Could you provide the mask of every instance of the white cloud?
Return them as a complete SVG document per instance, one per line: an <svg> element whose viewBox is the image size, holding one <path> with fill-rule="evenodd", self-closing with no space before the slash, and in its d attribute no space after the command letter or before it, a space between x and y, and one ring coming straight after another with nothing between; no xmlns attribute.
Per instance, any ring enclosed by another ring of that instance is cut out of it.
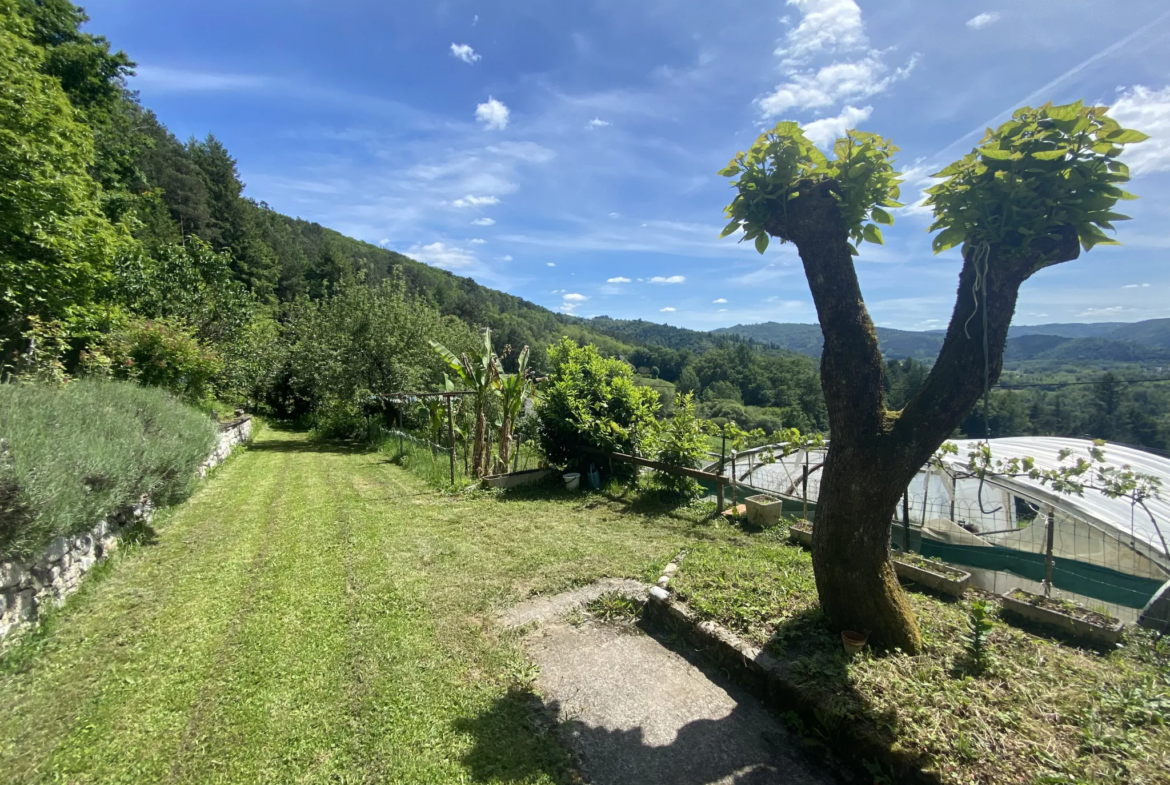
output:
<svg viewBox="0 0 1170 785"><path fill-rule="evenodd" d="M669 276L669 277L655 276L649 279L649 283L656 284L680 284L685 282L686 280L685 276L677 275Z"/></svg>
<svg viewBox="0 0 1170 785"><path fill-rule="evenodd" d="M607 279L607 283L613 284L624 283L630 283L631 279L619 276Z"/></svg>
<svg viewBox="0 0 1170 785"><path fill-rule="evenodd" d="M568 293L563 295L560 310L565 313L572 314L582 304L590 298L578 293ZM561 293L565 290L559 290Z"/></svg>
<svg viewBox="0 0 1170 785"><path fill-rule="evenodd" d="M502 257L502 261L509 262L513 261L513 257L510 255L506 255Z"/></svg>
<svg viewBox="0 0 1170 785"><path fill-rule="evenodd" d="M499 198L494 196L482 196L468 195L452 202L453 206L458 208L488 206L496 205L500 203Z"/></svg>
<svg viewBox="0 0 1170 785"><path fill-rule="evenodd" d="M789 30L783 45L776 50L775 54L784 58L785 65L791 65L806 61L815 55L854 50L867 46L868 42L863 27L860 9L854 0L789 0L789 4L795 6L803 14L799 24Z"/></svg>
<svg viewBox="0 0 1170 785"><path fill-rule="evenodd" d="M1129 166L1134 175L1170 170L1170 85L1159 91L1140 85L1123 91L1110 110L1110 115L1125 127L1134 129L1149 135L1150 139L1126 149L1123 159Z"/></svg>
<svg viewBox="0 0 1170 785"><path fill-rule="evenodd" d="M598 128L608 127L611 123L596 117L587 123L586 128L590 130Z"/></svg>
<svg viewBox="0 0 1170 785"><path fill-rule="evenodd" d="M1125 285L1121 288L1126 289L1150 288L1151 284L1147 283L1142 283L1138 284L1133 284Z"/></svg>
<svg viewBox="0 0 1170 785"><path fill-rule="evenodd" d="M756 102L764 117L772 117L796 109L823 109L847 101L857 101L885 91L893 83L907 77L917 63L918 55L913 55L905 66L891 70L885 63L885 52L871 48L863 26L860 9L854 0L789 0L802 14L800 22L789 30L784 41L775 53L781 60L781 71L786 80ZM811 66L813 58L820 58L822 65ZM836 56L855 52L851 59ZM832 62L825 62L829 56L833 56Z"/></svg>
<svg viewBox="0 0 1170 785"><path fill-rule="evenodd" d="M675 312L676 308L667 306L659 310L663 313L668 313Z"/></svg>
<svg viewBox="0 0 1170 785"><path fill-rule="evenodd" d="M609 214L608 212L608 217L612 219L616 219L620 217L620 213L616 212L610 212Z"/></svg>
<svg viewBox="0 0 1170 785"><path fill-rule="evenodd" d="M1079 317L1095 317L1119 314L1132 309L1127 309L1122 306L1112 306L1103 308L1089 308L1076 315Z"/></svg>
<svg viewBox="0 0 1170 785"><path fill-rule="evenodd" d="M994 23L1000 19L1001 15L997 12L983 12L966 21L966 25L973 29L980 29Z"/></svg>
<svg viewBox="0 0 1170 785"><path fill-rule="evenodd" d="M475 238L470 240L470 243L478 245L486 244L487 240L480 238Z"/></svg>
<svg viewBox="0 0 1170 785"><path fill-rule="evenodd" d="M556 267L556 264L552 262L548 262L547 261L546 266L551 267Z"/></svg>
<svg viewBox="0 0 1170 785"><path fill-rule="evenodd" d="M452 43L450 47L450 51L453 56L469 64L473 64L481 60L481 55L477 54L471 46L466 44L458 44Z"/></svg>
<svg viewBox="0 0 1170 785"><path fill-rule="evenodd" d="M477 105L476 110L476 120L484 124L487 130L504 130L508 125L510 113L508 108L501 102L489 96L488 101Z"/></svg>
<svg viewBox="0 0 1170 785"><path fill-rule="evenodd" d="M494 225L496 223L494 219L487 217L476 218L472 223L473 225L485 227Z"/></svg>
<svg viewBox="0 0 1170 785"><path fill-rule="evenodd" d="M792 109L816 109L834 106L842 101L863 99L885 91L891 84L907 77L917 63L917 57L912 57L907 64L891 73L881 58L881 54L875 51L854 62L836 62L816 70L790 74L788 82L780 85L770 94L759 100L759 107L766 118L780 115Z"/></svg>
<svg viewBox="0 0 1170 785"><path fill-rule="evenodd" d="M458 247L448 246L441 242L436 242L427 245L415 244L406 251L406 255L418 261L445 269L459 269L475 266L478 261L474 254Z"/></svg>
<svg viewBox="0 0 1170 785"><path fill-rule="evenodd" d="M725 304L729 301L725 298L719 298L715 300L712 302L715 304Z"/></svg>
<svg viewBox="0 0 1170 785"><path fill-rule="evenodd" d="M803 125L802 129L811 142L823 148L831 148L836 139L844 135L845 131L856 128L858 124L869 119L873 108L869 106L860 109L852 106L846 106L838 116L823 118Z"/></svg>

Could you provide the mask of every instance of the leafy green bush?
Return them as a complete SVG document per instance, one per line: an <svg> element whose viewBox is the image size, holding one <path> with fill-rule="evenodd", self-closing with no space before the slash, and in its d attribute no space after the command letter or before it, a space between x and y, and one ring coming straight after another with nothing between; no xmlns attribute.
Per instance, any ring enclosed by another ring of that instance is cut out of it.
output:
<svg viewBox="0 0 1170 785"><path fill-rule="evenodd" d="M542 451L554 465L576 466L583 457L583 448L591 447L609 452L637 453L655 428L655 415L659 408L658 394L650 388L635 384L633 367L621 360L602 357L595 346L578 347L572 339L565 338L548 350L552 370L547 382L541 388L542 395L538 408L538 437Z"/></svg>
<svg viewBox="0 0 1170 785"><path fill-rule="evenodd" d="M707 438L701 421L697 418L693 393L678 396L675 402L673 415L658 428L654 441L658 461L672 467L696 469L702 465L707 445ZM660 473L656 481L665 489L684 498L697 496L700 487L697 481L689 477Z"/></svg>
<svg viewBox="0 0 1170 785"><path fill-rule="evenodd" d="M191 402L199 402L209 397L213 380L222 367L222 360L212 351L204 347L185 329L159 321L132 321L103 338L92 347L87 357L87 364L91 372L99 368L106 370L117 379L136 381L145 386L160 387Z"/></svg>
<svg viewBox="0 0 1170 785"><path fill-rule="evenodd" d="M91 379L73 382L61 388L24 384L0 384L0 434L3 438L3 457L0 461L0 558L34 555L56 536L76 534L89 528L106 515L149 494L157 504L168 504L181 499L191 488L199 464L208 456L217 437L217 429L209 418L162 391L126 383Z"/></svg>

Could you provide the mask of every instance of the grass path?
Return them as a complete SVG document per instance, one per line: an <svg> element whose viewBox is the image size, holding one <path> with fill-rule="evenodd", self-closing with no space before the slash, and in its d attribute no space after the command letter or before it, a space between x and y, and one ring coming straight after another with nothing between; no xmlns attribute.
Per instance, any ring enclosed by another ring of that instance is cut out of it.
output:
<svg viewBox="0 0 1170 785"><path fill-rule="evenodd" d="M564 779L568 764L560 747L530 723L524 700L511 688L532 678L514 637L500 636L490 618L496 609L534 593L554 592L604 576L639 577L694 540L723 536L685 517L629 513L620 503L587 498L443 497L380 456L315 445L300 434L268 430L251 449L222 468L191 500L156 522L157 540L120 558L72 599L43 634L0 660L0 768L4 782L137 783L365 783L552 782Z"/></svg>

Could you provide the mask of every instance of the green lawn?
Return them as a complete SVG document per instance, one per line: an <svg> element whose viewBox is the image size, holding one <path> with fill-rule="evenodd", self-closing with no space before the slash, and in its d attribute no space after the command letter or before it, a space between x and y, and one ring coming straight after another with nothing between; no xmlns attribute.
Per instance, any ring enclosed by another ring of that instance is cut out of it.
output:
<svg viewBox="0 0 1170 785"><path fill-rule="evenodd" d="M128 550L92 579L43 630L0 660L0 778L6 783L293 782L550 782L568 779L568 757L549 735L531 725L521 686L532 677L514 637L502 637L491 620L495 609L535 593L554 592L604 576L644 577L684 546L729 532L701 521L700 509L668 514L594 496L442 496L382 456L315 444L300 434L267 430L252 448L223 467L186 503L155 521L156 541Z"/></svg>

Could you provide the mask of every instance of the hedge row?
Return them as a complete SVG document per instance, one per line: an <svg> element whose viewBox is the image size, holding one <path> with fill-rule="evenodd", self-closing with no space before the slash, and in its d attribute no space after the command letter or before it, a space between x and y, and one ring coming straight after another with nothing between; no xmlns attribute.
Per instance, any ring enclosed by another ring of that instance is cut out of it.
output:
<svg viewBox="0 0 1170 785"><path fill-rule="evenodd" d="M74 535L90 528L105 516L149 494L158 504L174 503L191 491L198 466L208 457L217 437L217 426L208 417L160 390L123 382L83 380L58 388L26 384L0 384L0 559L35 555L56 537Z"/></svg>

